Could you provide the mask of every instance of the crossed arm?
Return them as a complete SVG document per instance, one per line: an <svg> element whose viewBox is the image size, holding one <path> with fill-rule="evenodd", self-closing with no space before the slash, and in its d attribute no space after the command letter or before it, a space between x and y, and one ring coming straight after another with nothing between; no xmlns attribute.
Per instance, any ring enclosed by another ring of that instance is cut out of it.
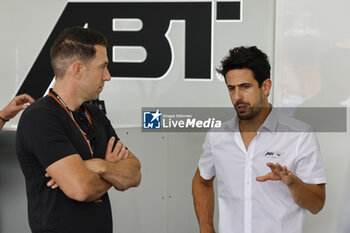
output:
<svg viewBox="0 0 350 233"><path fill-rule="evenodd" d="M113 149L115 138L113 137L109 140L106 151L105 159L99 159L97 158L83 161L78 153L71 155L57 161L49 166L46 170L46 176L51 178L47 185L48 186L54 189L59 187L69 198L79 201L93 201L99 198L113 186L118 190L123 191L131 187L135 187L139 185L141 179L140 164L138 159L129 151L125 147L119 140L114 150Z"/></svg>
<svg viewBox="0 0 350 233"><path fill-rule="evenodd" d="M97 159L86 160L85 165L88 169L98 174L105 180L113 186L118 190L123 191L131 187L135 187L139 185L141 178L140 165L139 161L133 153L127 150L120 140L118 142L114 151L112 152L114 142L115 138L113 136L109 142L107 146L107 152L105 156L105 160L96 158Z"/></svg>

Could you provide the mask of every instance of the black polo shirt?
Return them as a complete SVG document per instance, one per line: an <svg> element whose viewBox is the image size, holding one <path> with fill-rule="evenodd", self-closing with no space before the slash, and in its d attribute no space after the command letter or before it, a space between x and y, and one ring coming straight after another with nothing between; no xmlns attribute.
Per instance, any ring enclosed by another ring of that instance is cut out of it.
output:
<svg viewBox="0 0 350 233"><path fill-rule="evenodd" d="M109 198L107 193L102 196L102 203L88 202L79 202L71 199L64 194L59 188L53 190L45 185L50 179L45 177L45 169L53 163L67 156L74 154L79 154L83 160L91 159L91 154L88 146L82 134L71 118L62 106L60 106L51 96L45 96L29 106L23 113L19 122L17 130L16 145L17 155L25 178L28 203L28 209L29 223L33 233L53 232L58 233L112 233L112 216ZM107 117L100 111L90 104L83 104L87 107L95 134L94 158L104 158L107 142L114 135L118 141L117 136Z"/></svg>

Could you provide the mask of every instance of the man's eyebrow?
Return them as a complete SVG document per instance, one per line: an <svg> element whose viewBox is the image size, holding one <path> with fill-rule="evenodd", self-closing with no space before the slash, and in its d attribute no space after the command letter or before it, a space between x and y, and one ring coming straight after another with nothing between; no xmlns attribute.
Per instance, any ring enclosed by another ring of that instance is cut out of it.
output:
<svg viewBox="0 0 350 233"><path fill-rule="evenodd" d="M231 85L229 84L226 86L230 88L231 87L239 86L239 87L248 85L249 86L253 85L252 84L248 82L244 82L246 83L242 83L235 85Z"/></svg>
<svg viewBox="0 0 350 233"><path fill-rule="evenodd" d="M251 83L247 82L243 83L238 84L238 86L241 86L250 85L248 86L253 85Z"/></svg>
<svg viewBox="0 0 350 233"><path fill-rule="evenodd" d="M103 66L108 65L109 62L107 61L104 62L100 65Z"/></svg>

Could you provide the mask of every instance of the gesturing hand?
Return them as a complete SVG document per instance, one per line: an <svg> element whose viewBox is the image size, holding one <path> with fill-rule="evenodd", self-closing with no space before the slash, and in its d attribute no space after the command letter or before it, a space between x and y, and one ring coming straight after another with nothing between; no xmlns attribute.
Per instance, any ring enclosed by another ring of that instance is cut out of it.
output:
<svg viewBox="0 0 350 233"><path fill-rule="evenodd" d="M287 168L287 166L283 166L283 167L278 163L275 164L271 163L267 163L267 165L271 170L272 171L264 176L262 176L256 177L256 180L260 182L263 182L269 180L280 180L284 183L288 185L292 183L293 181L293 175Z"/></svg>
<svg viewBox="0 0 350 233"><path fill-rule="evenodd" d="M11 119L17 115L19 111L20 111L26 108L28 106L24 104L30 103L30 104L34 102L34 99L30 96L27 94L23 94L13 98L10 102L1 112L1 117L7 120Z"/></svg>
<svg viewBox="0 0 350 233"><path fill-rule="evenodd" d="M121 140L118 141L113 151L113 146L116 139L114 138L116 137L111 137L107 145L105 156L105 160L112 162L115 162L124 159L128 157L128 151L121 141Z"/></svg>

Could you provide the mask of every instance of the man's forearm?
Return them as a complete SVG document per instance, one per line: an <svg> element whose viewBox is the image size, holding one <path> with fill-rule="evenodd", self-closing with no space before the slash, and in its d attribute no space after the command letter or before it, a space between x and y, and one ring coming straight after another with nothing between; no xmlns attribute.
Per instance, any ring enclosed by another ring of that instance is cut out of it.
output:
<svg viewBox="0 0 350 233"><path fill-rule="evenodd" d="M88 169L92 170L101 176L105 180L117 189L123 191L131 187L135 187L139 185L141 179L140 164L137 158L133 157L134 158L129 158L117 161L118 162L111 162L101 159L96 159L88 160L85 162Z"/></svg>
<svg viewBox="0 0 350 233"><path fill-rule="evenodd" d="M46 169L47 174L44 176L53 178L47 184L50 188L59 187L63 191L66 196L74 200L83 202L87 202L94 201L99 198L108 191L111 186L109 183L104 180L97 174L86 167L85 162L81 158L79 154L72 154L61 159L48 166Z"/></svg>
<svg viewBox="0 0 350 233"><path fill-rule="evenodd" d="M325 201L325 185L323 184L309 184L305 183L296 176L294 174L292 178L292 183L288 185L288 187L291 193L294 200L299 206L308 210L313 214L317 214L323 208Z"/></svg>
<svg viewBox="0 0 350 233"><path fill-rule="evenodd" d="M6 122L5 121L1 119L0 120L0 131L2 129ZM2 112L1 110L0 112L0 118L1 116L4 120L5 119L5 117Z"/></svg>
<svg viewBox="0 0 350 233"><path fill-rule="evenodd" d="M105 170L100 173L101 177L107 181L111 184L118 190L123 191L131 187L135 187L139 185L141 179L140 164L137 158L128 158L115 162L105 161Z"/></svg>
<svg viewBox="0 0 350 233"><path fill-rule="evenodd" d="M214 191L213 187L212 182L208 182L208 184L204 184L201 180L198 169L192 183L192 189L194 205L195 210L199 225L201 233L215 233L213 222L214 210Z"/></svg>
<svg viewBox="0 0 350 233"><path fill-rule="evenodd" d="M83 200L81 201L91 202L89 201L94 201L98 199L103 195L111 188L111 184L100 177L99 176L98 174L95 174L93 179L91 179L87 186L85 195Z"/></svg>

